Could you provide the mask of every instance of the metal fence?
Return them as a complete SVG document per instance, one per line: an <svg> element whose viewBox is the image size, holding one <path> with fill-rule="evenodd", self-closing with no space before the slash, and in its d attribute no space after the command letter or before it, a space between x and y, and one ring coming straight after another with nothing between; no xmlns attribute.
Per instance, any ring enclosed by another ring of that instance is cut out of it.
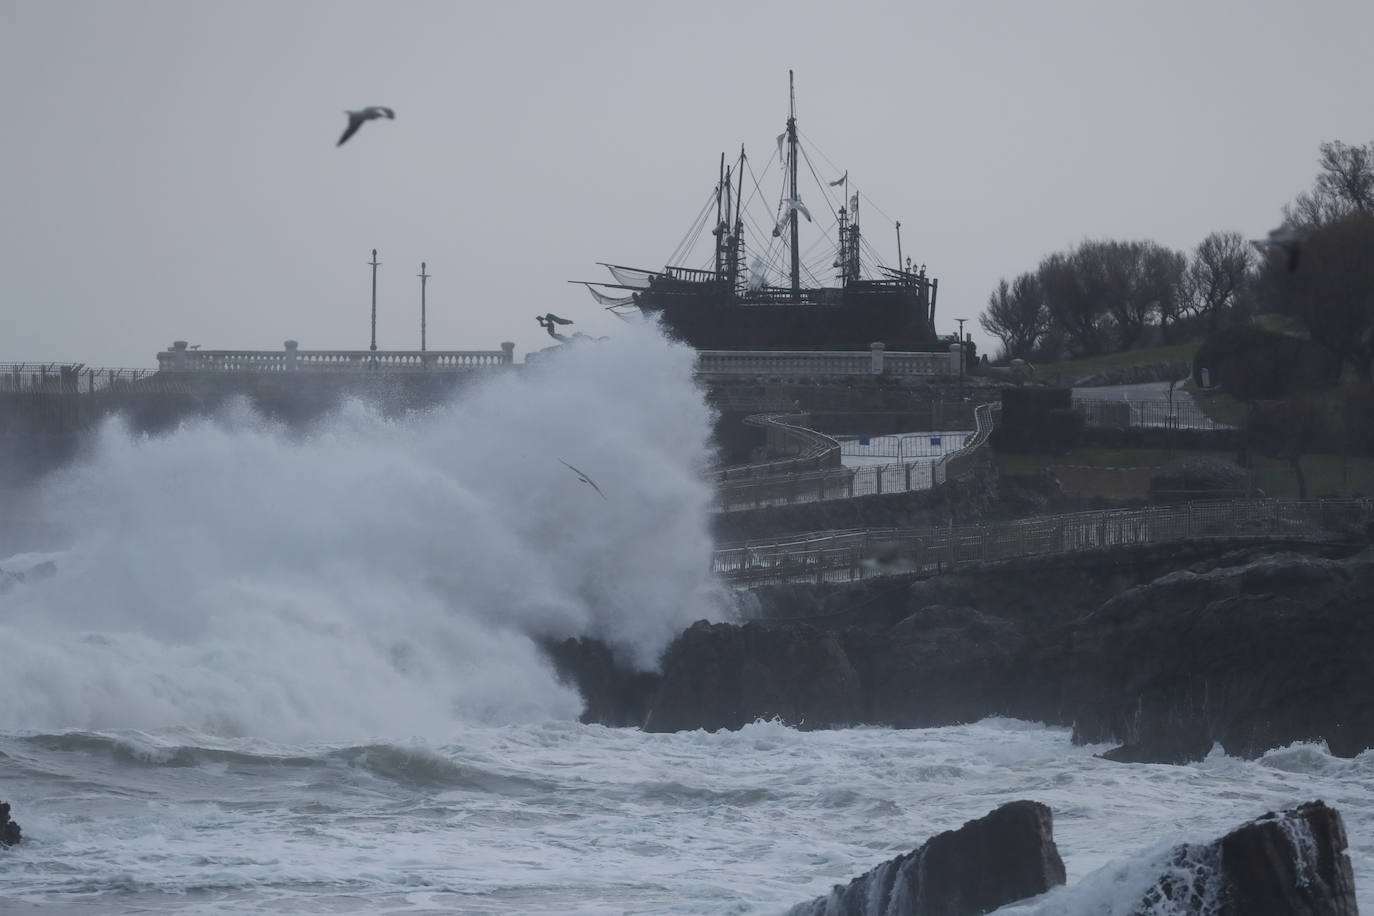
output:
<svg viewBox="0 0 1374 916"><path fill-rule="evenodd" d="M986 443L995 423L995 405L985 404L975 408L976 431L959 450L947 453L936 461L911 461L864 468L837 467L746 479L721 479L717 487L717 507L719 511L737 511L891 493L930 489L967 473L977 459L977 453Z"/></svg>
<svg viewBox="0 0 1374 916"><path fill-rule="evenodd" d="M1374 499L1236 500L1130 510L1108 510L958 527L914 529L874 529L755 541L721 547L714 553L713 571L728 582L740 586L794 582L843 582L884 575L939 572L967 565L1017 558L1057 555L1124 545L1145 545L1207 538L1280 537L1298 539L1326 538L1359 530L1374 521Z"/></svg>
<svg viewBox="0 0 1374 916"><path fill-rule="evenodd" d="M932 431L928 432L861 437L839 438L841 456L853 458L886 458L903 460L940 458L963 447L966 439L973 435L972 431Z"/></svg>
<svg viewBox="0 0 1374 916"><path fill-rule="evenodd" d="M1074 410L1084 417L1085 424L1092 427L1125 429L1135 427L1174 429L1199 429L1203 430L1230 429L1235 427L1213 421L1190 399L1180 399L1175 401L1157 400L1127 401L1123 400L1074 399L1072 403Z"/></svg>
<svg viewBox="0 0 1374 916"><path fill-rule="evenodd" d="M77 364L43 363L0 363L0 392L69 393L93 392L148 379L157 373L152 369L95 368Z"/></svg>

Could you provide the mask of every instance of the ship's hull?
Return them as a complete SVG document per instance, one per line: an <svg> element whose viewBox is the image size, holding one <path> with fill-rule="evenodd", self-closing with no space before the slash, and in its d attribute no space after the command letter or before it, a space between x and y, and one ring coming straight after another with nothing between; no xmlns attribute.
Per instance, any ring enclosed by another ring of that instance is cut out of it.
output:
<svg viewBox="0 0 1374 916"><path fill-rule="evenodd" d="M892 350L927 350L935 341L925 299L916 285L884 281L857 281L842 288L801 290L795 300L790 290L773 288L736 296L726 283L677 281L660 277L635 296L635 303L644 315L658 318L667 334L701 350L867 350L875 341Z"/></svg>

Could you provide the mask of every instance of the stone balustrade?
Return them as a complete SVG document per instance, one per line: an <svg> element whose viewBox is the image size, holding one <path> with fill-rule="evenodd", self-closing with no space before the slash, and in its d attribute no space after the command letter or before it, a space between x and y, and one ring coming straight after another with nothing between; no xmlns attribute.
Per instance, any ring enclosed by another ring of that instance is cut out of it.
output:
<svg viewBox="0 0 1374 916"><path fill-rule="evenodd" d="M872 343L868 353L857 351L698 351L697 375L710 376L758 375L763 376L879 375L947 377L960 375L961 346L952 343L948 352L915 352L887 351L882 343Z"/></svg>
<svg viewBox="0 0 1374 916"><path fill-rule="evenodd" d="M159 372L259 372L380 370L394 372L453 371L514 365L514 343L503 342L500 350L478 351L438 351L300 350L296 341L288 340L281 351L191 350L185 341L176 341L170 350L157 353Z"/></svg>

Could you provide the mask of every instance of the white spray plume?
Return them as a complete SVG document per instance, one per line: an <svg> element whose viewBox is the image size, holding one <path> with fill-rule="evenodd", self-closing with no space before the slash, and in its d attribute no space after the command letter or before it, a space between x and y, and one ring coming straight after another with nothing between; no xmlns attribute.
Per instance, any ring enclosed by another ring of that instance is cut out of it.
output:
<svg viewBox="0 0 1374 916"><path fill-rule="evenodd" d="M516 722L577 716L581 700L555 678L534 639L584 635L603 638L628 662L651 669L665 645L692 620L719 615L721 592L709 575L711 490L700 474L709 461L710 412L692 379L693 351L664 341L654 328L626 327L614 340L578 343L460 393L452 403L403 420L389 420L354 402L302 433L291 433L241 407L159 437L132 436L120 423L107 423L85 460L48 480L38 501L47 522L64 526L71 545L56 557L57 575L0 596L0 639L6 646L10 676L0 729L190 727L281 740L352 740L362 737L445 737L459 721ZM573 464L599 483L604 500L563 464Z"/></svg>

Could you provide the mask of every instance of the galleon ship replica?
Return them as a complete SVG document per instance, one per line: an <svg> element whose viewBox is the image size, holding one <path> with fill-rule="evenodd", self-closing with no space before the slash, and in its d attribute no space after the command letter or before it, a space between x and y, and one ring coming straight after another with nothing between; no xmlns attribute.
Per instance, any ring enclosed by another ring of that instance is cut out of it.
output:
<svg viewBox="0 0 1374 916"><path fill-rule="evenodd" d="M933 328L938 280L928 277L924 266L902 261L900 222L895 223L898 267L885 266L860 229L860 191L851 189L847 171L833 182L820 179L809 153L799 145L792 77L789 71L789 112L785 132L777 137L777 150L759 177L743 148L733 165L721 155L718 180L701 212L665 267L654 270L604 263L613 280L606 282L571 281L584 284L599 302L623 318L636 314L659 319L666 333L701 350L865 350L878 341L891 350L936 350L940 346ZM765 205L762 186L775 162L780 164L783 181L776 208L760 216L749 204ZM803 251L799 232L802 220L811 225L828 216L831 226ZM801 197L798 178L802 162L819 190L809 206ZM712 243L703 254L700 241L709 225ZM746 242L746 222L757 237ZM834 285L823 285L825 276L834 276ZM745 173L751 178L747 204ZM701 256L694 266L683 265L695 256Z"/></svg>

